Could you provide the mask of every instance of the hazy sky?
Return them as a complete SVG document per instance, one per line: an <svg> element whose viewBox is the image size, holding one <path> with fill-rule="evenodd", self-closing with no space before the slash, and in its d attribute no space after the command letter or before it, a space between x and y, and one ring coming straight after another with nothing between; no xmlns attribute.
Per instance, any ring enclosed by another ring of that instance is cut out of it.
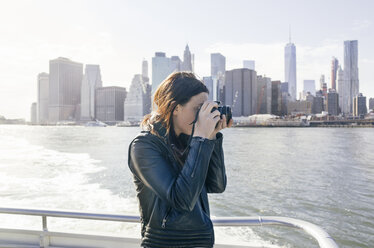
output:
<svg viewBox="0 0 374 248"><path fill-rule="evenodd" d="M81 1L77 0L52 1L32 1L2 0L0 4L0 114L8 118L25 118L29 121L31 103L36 101L37 93L37 73L49 71L49 60L59 57L65 57L84 64L100 64L104 86L114 85L128 87L134 74L141 73L141 63L143 58L148 59L151 74L151 59L156 51L166 52L166 56L177 55L183 58L183 49L187 42L195 56L195 72L201 77L210 75L210 53L219 52L226 56L227 69L241 68L243 59L255 60L257 73L270 77L274 80L284 80L284 47L289 38L289 24L292 30L292 41L296 44L297 56L297 74L298 92L302 90L303 79L314 79L318 88L320 75L325 74L330 87L330 77L331 57L335 56L343 65L343 40L358 40L360 92L369 97L374 97L374 19L373 15L374 1L353 0L330 1L326 0L302 1L261 0L255 1L131 1Z"/></svg>

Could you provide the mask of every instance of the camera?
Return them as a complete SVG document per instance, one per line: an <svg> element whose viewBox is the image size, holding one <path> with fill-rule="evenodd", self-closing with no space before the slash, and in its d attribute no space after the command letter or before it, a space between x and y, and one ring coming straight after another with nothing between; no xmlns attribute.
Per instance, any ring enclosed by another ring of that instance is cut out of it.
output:
<svg viewBox="0 0 374 248"><path fill-rule="evenodd" d="M214 107L213 107L211 112L213 112L218 109L218 110L220 113L220 117L222 120L222 115L226 115L226 116L227 125L232 118L231 107L227 106L219 106L218 108ZM220 101L214 101L218 104L220 104Z"/></svg>
<svg viewBox="0 0 374 248"><path fill-rule="evenodd" d="M232 119L232 115L231 108L230 106L218 106L218 109L217 107L213 107L211 111L211 112L215 112L213 111L218 110L220 113L220 117L222 120L222 115L226 115L226 121L228 125L231 119ZM196 114L195 119L191 124L196 123L196 121L197 121L200 109L199 109ZM219 101L214 101L219 105L221 102ZM218 126L218 123L217 124Z"/></svg>

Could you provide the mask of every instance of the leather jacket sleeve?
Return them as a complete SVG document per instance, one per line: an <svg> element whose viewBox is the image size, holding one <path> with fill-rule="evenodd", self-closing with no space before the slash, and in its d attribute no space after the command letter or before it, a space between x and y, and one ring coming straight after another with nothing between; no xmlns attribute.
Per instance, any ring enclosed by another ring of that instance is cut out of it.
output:
<svg viewBox="0 0 374 248"><path fill-rule="evenodd" d="M133 173L160 198L169 205L178 210L183 211L191 211L193 210L204 185L208 170L210 158L214 148L214 141L197 137L193 137L190 144L190 149L183 168L178 175L169 161L163 155L161 149L148 137L142 136L138 136L132 143L130 150L131 159L129 165Z"/></svg>
<svg viewBox="0 0 374 248"><path fill-rule="evenodd" d="M208 193L220 193L224 192L226 187L227 182L226 171L225 173L224 155L222 145L223 137L222 133L218 132L216 136L217 140L213 140L215 145L214 144L214 149L209 163L209 167L206 180L206 188Z"/></svg>

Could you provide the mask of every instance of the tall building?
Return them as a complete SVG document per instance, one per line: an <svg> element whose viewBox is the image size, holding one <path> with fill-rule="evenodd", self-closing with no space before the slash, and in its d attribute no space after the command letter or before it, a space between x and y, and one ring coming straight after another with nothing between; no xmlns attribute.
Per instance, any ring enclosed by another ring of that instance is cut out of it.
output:
<svg viewBox="0 0 374 248"><path fill-rule="evenodd" d="M102 82L101 78L100 65L95 65L87 64L85 68L85 73L83 77L81 91L81 120L89 121L95 119L95 98L96 89L102 87Z"/></svg>
<svg viewBox="0 0 374 248"><path fill-rule="evenodd" d="M369 108L370 110L374 110L374 98L370 98L369 101Z"/></svg>
<svg viewBox="0 0 374 248"><path fill-rule="evenodd" d="M95 115L97 120L104 122L108 124L114 124L118 122L124 121L124 104L127 93L125 88L116 86L112 86L110 87L102 87L96 89L96 105L95 109L96 111Z"/></svg>
<svg viewBox="0 0 374 248"><path fill-rule="evenodd" d="M147 60L143 59L142 64L142 77L147 78L148 78L148 64Z"/></svg>
<svg viewBox="0 0 374 248"><path fill-rule="evenodd" d="M184 54L182 66L182 71L193 71L192 66L192 59L191 52L190 52L188 44L187 44L184 51Z"/></svg>
<svg viewBox="0 0 374 248"><path fill-rule="evenodd" d="M271 78L261 76L257 76L257 109L256 113L259 114L271 114L271 103L272 89Z"/></svg>
<svg viewBox="0 0 374 248"><path fill-rule="evenodd" d="M30 113L30 120L31 124L36 124L37 122L37 103L35 102L31 104Z"/></svg>
<svg viewBox="0 0 374 248"><path fill-rule="evenodd" d="M44 72L39 74L38 73L37 82L38 80L37 86L38 90L37 95L37 107L36 122L40 124L44 124L48 122L48 118L49 96L49 74Z"/></svg>
<svg viewBox="0 0 374 248"><path fill-rule="evenodd" d="M315 96L315 90L316 92L315 84L315 80L304 80L303 83L303 96L306 97L308 92L310 92L311 95Z"/></svg>
<svg viewBox="0 0 374 248"><path fill-rule="evenodd" d="M340 109L342 113L346 114L350 113L348 101L349 96L349 92L348 81L347 82L344 78L344 72L341 67L342 66L339 66L338 71L338 78L337 76L338 81L338 85L339 103Z"/></svg>
<svg viewBox="0 0 374 248"><path fill-rule="evenodd" d="M136 74L133 79L128 93L124 102L124 121L130 121L137 122L142 120L145 115L151 113L151 88L148 82L148 78L140 74Z"/></svg>
<svg viewBox="0 0 374 248"><path fill-rule="evenodd" d="M243 68L246 68L251 70L255 70L255 61L253 60L243 60Z"/></svg>
<svg viewBox="0 0 374 248"><path fill-rule="evenodd" d="M281 85L281 81L272 81L271 84L272 84L271 89L271 114L280 116L281 114L282 116L281 110L282 112L281 106L282 108L282 102Z"/></svg>
<svg viewBox="0 0 374 248"><path fill-rule="evenodd" d="M257 78L256 71L251 70L247 69L233 69L235 70L226 71L225 76L225 105L230 105L232 109L232 114L234 117L247 116L251 115L256 114L257 106Z"/></svg>
<svg viewBox="0 0 374 248"><path fill-rule="evenodd" d="M81 101L81 90L83 71L83 64L71 61L70 59L61 57L49 61L49 122L68 121L72 121L77 119L77 107Z"/></svg>
<svg viewBox="0 0 374 248"><path fill-rule="evenodd" d="M222 54L218 53L212 53L210 57L211 57L211 76L213 77L217 77L220 75L224 75L226 70L226 59Z"/></svg>
<svg viewBox="0 0 374 248"><path fill-rule="evenodd" d="M353 109L353 115L356 116L361 116L367 114L367 112L366 97L361 93L359 93L355 98L354 96Z"/></svg>
<svg viewBox="0 0 374 248"><path fill-rule="evenodd" d="M327 95L327 110L329 115L337 116L339 113L339 98L338 94L335 89L330 89L330 90Z"/></svg>
<svg viewBox="0 0 374 248"><path fill-rule="evenodd" d="M172 73L180 70L180 61L179 57L175 56L171 58L166 57L166 54L162 52L156 52L154 57L152 59L152 95L153 97L154 93L163 80L164 80Z"/></svg>
<svg viewBox="0 0 374 248"><path fill-rule="evenodd" d="M337 77L337 73L339 65L339 63L337 59L338 58L333 57L332 59L331 66L331 88L335 90L337 90L336 85Z"/></svg>
<svg viewBox="0 0 374 248"><path fill-rule="evenodd" d="M224 79L226 68L226 59L222 54L218 53L212 53L211 56L211 69L212 87L213 91L209 93L212 95L212 99L214 100L218 100L224 103Z"/></svg>
<svg viewBox="0 0 374 248"><path fill-rule="evenodd" d="M211 100L217 100L215 99L214 98L214 92L217 92L216 90L214 91L213 86L214 88L213 84L213 80L211 76L209 77L203 77L203 81L205 85L209 91L209 94L208 99Z"/></svg>
<svg viewBox="0 0 374 248"><path fill-rule="evenodd" d="M282 97L281 104L281 115L287 115L287 109L288 101L290 101L290 97L288 87L288 82L284 82L282 83L281 84L281 93Z"/></svg>
<svg viewBox="0 0 374 248"><path fill-rule="evenodd" d="M348 107L351 114L353 111L353 100L359 93L359 86L358 63L358 41L356 40L347 40L349 41L344 41L344 78L345 78L348 90Z"/></svg>
<svg viewBox="0 0 374 248"><path fill-rule="evenodd" d="M320 88L322 91L323 96L326 97L327 97L327 83L325 81L325 75L321 75L320 80Z"/></svg>
<svg viewBox="0 0 374 248"><path fill-rule="evenodd" d="M289 92L292 101L296 101L297 89L296 68L296 48L294 44L290 42L286 45L285 50L285 81L288 82Z"/></svg>

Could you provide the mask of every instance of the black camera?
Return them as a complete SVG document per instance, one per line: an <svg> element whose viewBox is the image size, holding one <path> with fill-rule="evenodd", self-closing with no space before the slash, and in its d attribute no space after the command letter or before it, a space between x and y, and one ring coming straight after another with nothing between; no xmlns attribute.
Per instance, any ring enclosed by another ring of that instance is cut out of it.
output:
<svg viewBox="0 0 374 248"><path fill-rule="evenodd" d="M231 107L227 106L220 106L217 108L218 107L213 107L211 111L211 112L215 112L213 111L218 110L220 113L220 117L222 120L222 115L225 115L226 117L226 121L228 125L229 123L232 118L232 116ZM191 124L196 123L196 121L197 121L200 109L199 109L196 114L195 119ZM218 104L222 103L219 101L218 101L214 101ZM218 126L218 123L217 124Z"/></svg>
<svg viewBox="0 0 374 248"><path fill-rule="evenodd" d="M231 107L227 106L219 106L218 108L214 107L213 107L211 112L213 112L218 109L218 111L220 112L220 116L222 120L222 115L225 115L226 117L227 124L229 124L229 123L232 118ZM220 104L220 101L214 101L218 104Z"/></svg>

